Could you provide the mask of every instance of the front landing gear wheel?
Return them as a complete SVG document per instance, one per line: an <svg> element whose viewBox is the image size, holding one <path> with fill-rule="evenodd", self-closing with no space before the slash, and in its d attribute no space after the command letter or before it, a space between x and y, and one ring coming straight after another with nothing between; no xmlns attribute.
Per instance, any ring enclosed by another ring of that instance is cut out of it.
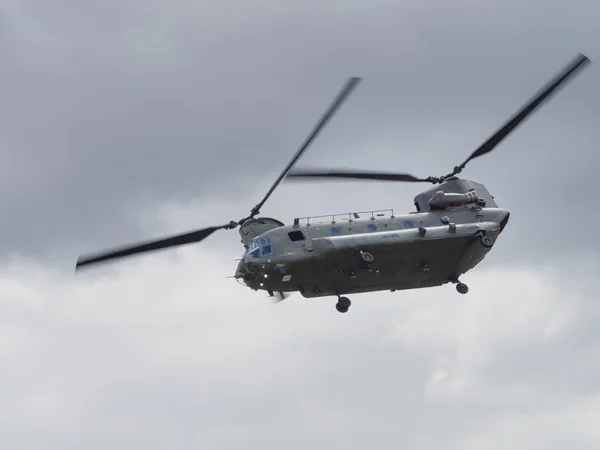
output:
<svg viewBox="0 0 600 450"><path fill-rule="evenodd" d="M339 297L336 307L337 311L341 313L346 313L351 305L351 301L346 297Z"/></svg>
<svg viewBox="0 0 600 450"><path fill-rule="evenodd" d="M457 291L461 294L467 294L469 291L469 289L467 285L459 282L456 286Z"/></svg>

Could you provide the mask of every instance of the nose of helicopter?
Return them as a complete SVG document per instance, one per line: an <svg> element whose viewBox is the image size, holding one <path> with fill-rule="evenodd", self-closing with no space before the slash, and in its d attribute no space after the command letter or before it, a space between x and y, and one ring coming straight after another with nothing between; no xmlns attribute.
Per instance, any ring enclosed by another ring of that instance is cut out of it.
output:
<svg viewBox="0 0 600 450"><path fill-rule="evenodd" d="M500 233L502 233L502 232L506 226L510 218L510 212L508 211L503 211L503 217L501 221L500 222Z"/></svg>
<svg viewBox="0 0 600 450"><path fill-rule="evenodd" d="M272 270L275 265L271 255L267 256L257 256L254 254L246 253L242 258L238 267L238 270L247 274L255 274L261 272Z"/></svg>

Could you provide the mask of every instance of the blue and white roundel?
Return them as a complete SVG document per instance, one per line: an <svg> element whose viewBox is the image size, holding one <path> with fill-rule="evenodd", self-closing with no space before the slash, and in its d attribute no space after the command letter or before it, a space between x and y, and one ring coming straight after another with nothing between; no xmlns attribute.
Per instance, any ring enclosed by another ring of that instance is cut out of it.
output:
<svg viewBox="0 0 600 450"><path fill-rule="evenodd" d="M368 224L367 228L370 232L374 232L378 230L377 229L376 225L372 224Z"/></svg>
<svg viewBox="0 0 600 450"><path fill-rule="evenodd" d="M414 226L414 224L410 221L408 220L403 223L404 228L413 228Z"/></svg>

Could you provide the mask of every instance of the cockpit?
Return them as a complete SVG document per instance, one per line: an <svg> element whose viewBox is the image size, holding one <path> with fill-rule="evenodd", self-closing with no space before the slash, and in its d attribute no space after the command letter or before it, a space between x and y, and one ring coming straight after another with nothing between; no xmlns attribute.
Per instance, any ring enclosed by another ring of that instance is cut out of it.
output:
<svg viewBox="0 0 600 450"><path fill-rule="evenodd" d="M271 238L267 237L258 237L253 239L250 245L250 247L247 253L251 258L257 259L263 256L267 256L273 254L272 243Z"/></svg>

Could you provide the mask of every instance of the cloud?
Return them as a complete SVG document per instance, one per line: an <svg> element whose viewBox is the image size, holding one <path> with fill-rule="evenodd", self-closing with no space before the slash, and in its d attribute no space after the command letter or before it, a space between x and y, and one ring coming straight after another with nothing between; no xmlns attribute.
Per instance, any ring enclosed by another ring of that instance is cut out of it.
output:
<svg viewBox="0 0 600 450"><path fill-rule="evenodd" d="M335 299L304 299L296 295L278 304L229 280L241 251L237 231L218 233L201 244L72 275L78 253L240 219L259 201L348 76L363 76L365 80L299 164L407 171L421 176L447 174L579 50L598 60L598 3L587 0L561 2L304 2L291 5L272 1L215 3L146 1L143 8L128 2L99 2L7 0L0 18L3 82L0 86L0 206L2 239L0 243L0 447L29 449L182 448L323 448L506 449L597 448L600 440L593 418L598 407L597 244L584 233L598 219L593 192L599 157L596 148L600 99L595 63L489 156L472 162L463 175L486 184L501 206L511 210L511 221L491 255L463 280L471 286L468 296L459 296L451 286L427 290L354 296L349 314L335 312ZM412 198L427 186L354 183L282 184L262 210L290 224L294 217L393 207L396 213L413 210Z"/></svg>
<svg viewBox="0 0 600 450"><path fill-rule="evenodd" d="M593 60L597 49L596 2L580 1L565 6L554 2L514 2L510 5L464 1L450 5L427 2L412 6L391 2L305 2L294 7L273 2L222 4L146 2L143 10L122 2L81 3L64 0L51 5L38 1L7 1L2 44L5 64L0 113L0 188L9 194L0 199L3 233L12 237L0 243L3 256L17 251L54 261L85 249L137 238L136 209L150 197L156 207L175 199L222 197L233 201L240 190L274 180L348 75L365 76L365 81L301 163L384 166L427 174L446 173L482 141L578 50L586 52ZM595 126L591 118L598 116L598 91L591 70L579 78L504 144L498 154L472 164L465 175L503 188L498 194L507 201L520 198L526 188L530 199L545 195L550 181L565 187L553 190L552 204L584 206L573 192L585 188L576 181L590 179L597 161ZM347 189L359 201L369 196L357 182ZM414 195L412 187L403 187L401 197ZM519 183L505 183L513 175ZM563 250L577 245L573 240Z"/></svg>
<svg viewBox="0 0 600 450"><path fill-rule="evenodd" d="M0 282L1 309L0 342L4 392L0 415L5 428L1 438L8 447L63 449L79 447L134 446L182 448L195 444L213 448L275 448L287 441L288 448L303 448L317 441L322 445L361 448L369 442L383 448L400 445L415 448L504 448L558 448L568 436L584 449L600 443L592 421L577 421L597 407L598 337L594 320L600 311L587 277L598 268L597 261L584 261L582 274L566 280L561 260L534 267L516 263L507 269L483 265L465 277L472 290L462 297L450 285L435 289L353 296L351 312L342 316L334 310L335 299L305 299L296 295L276 305L262 293L251 293L228 278L234 264L222 253L190 246L173 253L158 254L73 277L24 259L4 268Z"/></svg>

